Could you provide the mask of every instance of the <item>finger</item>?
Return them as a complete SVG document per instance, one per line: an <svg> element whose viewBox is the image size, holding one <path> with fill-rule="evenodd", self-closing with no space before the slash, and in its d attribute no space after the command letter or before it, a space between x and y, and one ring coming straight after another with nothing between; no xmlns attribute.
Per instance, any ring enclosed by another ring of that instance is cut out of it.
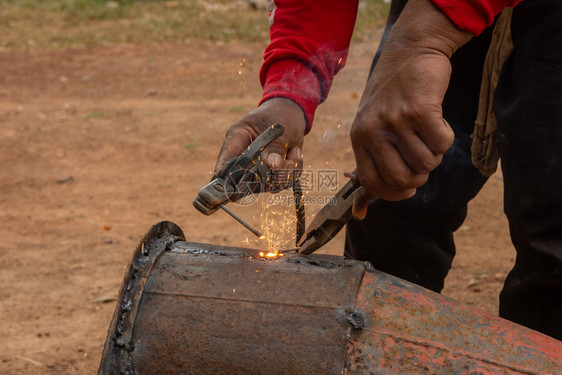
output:
<svg viewBox="0 0 562 375"><path fill-rule="evenodd" d="M425 142L421 139L417 133L413 132L408 133L403 135L395 141L398 148L399 152L406 163L415 173L422 174L428 173L437 167L440 163L442 159L442 154L435 155Z"/></svg>
<svg viewBox="0 0 562 375"><path fill-rule="evenodd" d="M386 142L380 142L378 146L373 151L373 157L377 170L387 186L396 191L402 191L419 187L425 183L427 179L428 173L417 173L410 168L398 150L393 144Z"/></svg>
<svg viewBox="0 0 562 375"><path fill-rule="evenodd" d="M270 181L275 185L276 188L287 189L293 186L294 182L298 177L302 168L302 153L299 146L288 150L286 157L283 161L281 165L272 175L275 179L274 181Z"/></svg>
<svg viewBox="0 0 562 375"><path fill-rule="evenodd" d="M303 162L302 155L302 151L301 147L292 147L288 152L286 158L287 161L292 163L294 169L302 169Z"/></svg>
<svg viewBox="0 0 562 375"><path fill-rule="evenodd" d="M354 146L354 150L357 167L357 171L362 187L371 194L380 198L391 201L396 201L409 198L415 194L416 190L412 188L401 189L397 189L386 184L369 152L367 152L363 147Z"/></svg>
<svg viewBox="0 0 562 375"><path fill-rule="evenodd" d="M282 164L281 169L289 171L294 175L299 173L303 166L302 153L300 147L295 147L288 150L286 157ZM297 177L296 175L292 177Z"/></svg>
<svg viewBox="0 0 562 375"><path fill-rule="evenodd" d="M354 219L361 221L366 217L368 206L370 202L375 196L369 193L361 187L355 191L352 211L352 215Z"/></svg>
<svg viewBox="0 0 562 375"><path fill-rule="evenodd" d="M262 152L262 158L266 163L269 168L274 169L281 169L282 167L288 151L289 145L285 137L282 136L273 142L267 147Z"/></svg>
<svg viewBox="0 0 562 375"><path fill-rule="evenodd" d="M451 147L454 141L454 132L446 120L439 113L433 115L429 118L420 121L420 125L416 127L416 131L421 140L424 142L434 155L442 155Z"/></svg>

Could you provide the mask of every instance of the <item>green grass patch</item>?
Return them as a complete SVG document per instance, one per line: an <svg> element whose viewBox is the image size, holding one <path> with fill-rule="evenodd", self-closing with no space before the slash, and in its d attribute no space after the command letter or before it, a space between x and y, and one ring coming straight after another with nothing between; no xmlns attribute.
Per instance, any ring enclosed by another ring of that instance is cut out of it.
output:
<svg viewBox="0 0 562 375"><path fill-rule="evenodd" d="M94 112L91 112L83 116L83 119L87 119L96 118L105 117L104 112L98 111Z"/></svg>
<svg viewBox="0 0 562 375"><path fill-rule="evenodd" d="M360 0L358 13L353 39L355 41L360 40L369 39L373 32L385 26L387 16L390 9L390 2L386 3L382 0Z"/></svg>
<svg viewBox="0 0 562 375"><path fill-rule="evenodd" d="M184 149L185 149L193 153L196 149L198 146L199 145L195 142L188 142L185 146L184 144Z"/></svg>
<svg viewBox="0 0 562 375"><path fill-rule="evenodd" d="M227 43L235 41L268 43L268 30L266 12L262 10L250 10L243 1L217 0L121 0L115 1L95 0L0 0L0 47L7 49L18 49L33 46L53 48L75 48L113 44L122 42L139 43L169 42L174 43L188 43L195 40L207 40ZM361 0L354 39L363 39L383 24L390 5L380 0Z"/></svg>
<svg viewBox="0 0 562 375"><path fill-rule="evenodd" d="M230 112L235 113L245 112L246 110L244 105L237 105L239 106L234 106L230 108Z"/></svg>
<svg viewBox="0 0 562 375"><path fill-rule="evenodd" d="M66 216L66 220L69 221L70 221L78 219L84 219L86 216L83 214L74 214Z"/></svg>

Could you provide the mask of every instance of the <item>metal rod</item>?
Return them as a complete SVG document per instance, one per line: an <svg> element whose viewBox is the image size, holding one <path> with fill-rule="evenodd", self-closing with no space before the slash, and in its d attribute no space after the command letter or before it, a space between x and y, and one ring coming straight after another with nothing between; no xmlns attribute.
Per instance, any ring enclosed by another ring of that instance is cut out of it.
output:
<svg viewBox="0 0 562 375"><path fill-rule="evenodd" d="M259 238L262 239L264 236L256 229L237 215L223 204L219 204L219 207L227 213L250 231Z"/></svg>
<svg viewBox="0 0 562 375"><path fill-rule="evenodd" d="M295 248L279 250L278 252L279 254L293 252L299 252L300 247L295 247Z"/></svg>

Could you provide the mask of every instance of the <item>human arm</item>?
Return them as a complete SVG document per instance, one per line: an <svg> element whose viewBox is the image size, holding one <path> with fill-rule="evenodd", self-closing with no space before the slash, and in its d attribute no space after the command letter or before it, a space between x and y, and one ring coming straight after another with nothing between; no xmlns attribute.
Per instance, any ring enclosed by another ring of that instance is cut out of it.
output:
<svg viewBox="0 0 562 375"><path fill-rule="evenodd" d="M456 50L493 20L494 13L506 5L513 5L513 1L501 0L456 0L447 1L433 0L433 3L447 3L449 13L456 6L464 9L468 3L476 8L487 2L489 13L476 17L474 12L465 11L464 17L472 17L471 22L464 20L464 25L471 24L471 30L462 30L463 20L453 11L457 18L450 20L447 13L439 9L428 1L410 0L389 34L380 59L376 65L365 90L352 131L352 139L361 181L367 191L388 200L398 200L410 197L427 179L428 173L440 163L442 155L453 142L453 134L442 117L441 104L448 85L451 67L448 59ZM356 210L356 217L364 216L365 210ZM363 200L365 209L367 200Z"/></svg>
<svg viewBox="0 0 562 375"><path fill-rule="evenodd" d="M299 164L304 135L310 129L316 108L327 96L335 74L344 66L357 11L357 0L348 1L334 0L276 0L276 7L269 12L271 42L264 54L264 62L260 74L260 80L264 88L263 96L258 108L247 115L229 129L217 161L217 170L226 161L242 152L255 137L275 122L281 123L285 128L285 133L261 154L270 167L291 169Z"/></svg>
<svg viewBox="0 0 562 375"><path fill-rule="evenodd" d="M450 128L442 116L441 104L448 85L451 69L449 59L456 49L468 41L472 35L459 29L438 9L428 0L410 0L390 32L381 55L366 85L351 131L351 138L356 160L358 175L364 190L385 200L398 200L408 198L415 194L415 189L426 182L429 172L439 164L443 154L452 144L454 136Z"/></svg>

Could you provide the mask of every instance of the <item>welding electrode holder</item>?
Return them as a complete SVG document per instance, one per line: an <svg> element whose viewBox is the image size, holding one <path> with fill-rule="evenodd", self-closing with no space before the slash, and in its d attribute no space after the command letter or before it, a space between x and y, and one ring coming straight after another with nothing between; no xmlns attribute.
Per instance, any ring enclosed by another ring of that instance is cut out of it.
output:
<svg viewBox="0 0 562 375"><path fill-rule="evenodd" d="M241 155L226 162L220 170L214 174L210 182L199 190L198 195L193 202L194 207L205 215L211 215L220 208L225 208L226 203L238 201L252 194L256 194L265 190L265 184L271 178L272 173L260 156L262 151L276 139L284 133L284 127L278 123L269 127L256 138ZM297 221L297 242L302 237L305 227L305 218L304 205L302 197L302 190L298 179L294 179L292 185L295 202ZM229 213L255 234L258 232L229 211Z"/></svg>

